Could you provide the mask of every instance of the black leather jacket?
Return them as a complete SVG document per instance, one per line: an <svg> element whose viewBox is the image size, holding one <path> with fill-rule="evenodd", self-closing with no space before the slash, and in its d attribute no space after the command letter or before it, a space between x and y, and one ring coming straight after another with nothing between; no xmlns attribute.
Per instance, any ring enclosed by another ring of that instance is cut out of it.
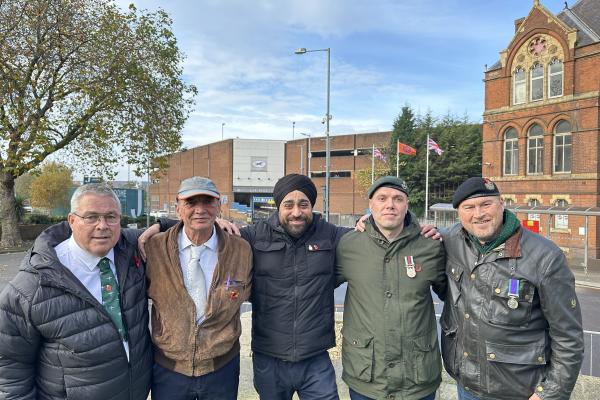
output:
<svg viewBox="0 0 600 400"><path fill-rule="evenodd" d="M334 323L334 304L335 262L336 248L339 238L350 229L338 227L322 220L318 214L313 214L313 222L299 239L294 239L280 226L277 213L273 213L268 220L241 229L242 236L251 244L253 252L253 264L254 272L251 298L252 304L252 350L261 353L288 361L300 361L335 346Z"/></svg>
<svg viewBox="0 0 600 400"><path fill-rule="evenodd" d="M449 288L441 320L443 360L447 371L470 392L483 399L526 399L535 392L545 400L568 399L576 381L582 361L584 344L580 309L575 291L573 275L561 250L554 244L541 236L520 228L502 245L483 256L473 247L461 225L456 225L444 236L447 258L447 274L449 278ZM518 300L509 302L509 284L511 279L518 280Z"/></svg>

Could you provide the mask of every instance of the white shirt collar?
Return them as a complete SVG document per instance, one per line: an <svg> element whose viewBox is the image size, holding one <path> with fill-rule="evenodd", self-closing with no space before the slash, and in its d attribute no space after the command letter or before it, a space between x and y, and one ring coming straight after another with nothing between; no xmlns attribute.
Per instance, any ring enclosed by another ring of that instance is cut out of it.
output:
<svg viewBox="0 0 600 400"><path fill-rule="evenodd" d="M205 246L214 252L218 252L218 237L216 233L216 228L213 226L211 237L204 243L201 245ZM194 244L188 237L185 231L185 227L182 227L179 239L179 250L181 251L191 246L194 246Z"/></svg>
<svg viewBox="0 0 600 400"><path fill-rule="evenodd" d="M71 254L74 259L75 260L83 265L91 271L93 271L96 267L100 260L105 257L109 259L113 266L115 265L114 260L114 250L112 247L106 256L102 257L99 257L92 254L81 248L77 243L72 234L69 239L68 246Z"/></svg>

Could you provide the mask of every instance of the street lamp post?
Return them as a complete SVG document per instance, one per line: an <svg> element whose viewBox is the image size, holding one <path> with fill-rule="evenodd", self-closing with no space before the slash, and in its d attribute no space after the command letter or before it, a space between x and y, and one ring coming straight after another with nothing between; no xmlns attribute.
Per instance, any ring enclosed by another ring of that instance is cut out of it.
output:
<svg viewBox="0 0 600 400"><path fill-rule="evenodd" d="M292 122L292 140L294 140L295 132L295 123L297 122L293 121Z"/></svg>
<svg viewBox="0 0 600 400"><path fill-rule="evenodd" d="M222 140L224 140L224 128L225 124L226 123L222 122L221 126Z"/></svg>
<svg viewBox="0 0 600 400"><path fill-rule="evenodd" d="M332 118L330 114L330 48L322 49L307 50L306 48L297 48L294 53L299 55L311 52L323 51L327 53L327 97L326 114L324 120L326 127L326 174L325 179L324 202L324 210L325 220L329 222L329 203L330 181L330 130L330 119Z"/></svg>
<svg viewBox="0 0 600 400"><path fill-rule="evenodd" d="M308 159L307 166L307 174L306 174L310 179L311 175L311 160L312 156L311 151L311 135L307 133L298 132L300 133L298 134L308 137L308 146L307 155Z"/></svg>

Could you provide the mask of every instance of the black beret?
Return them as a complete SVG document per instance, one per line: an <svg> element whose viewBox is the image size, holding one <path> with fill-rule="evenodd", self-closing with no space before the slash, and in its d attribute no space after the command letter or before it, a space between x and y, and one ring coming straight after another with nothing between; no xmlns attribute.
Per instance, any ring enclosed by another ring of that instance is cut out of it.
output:
<svg viewBox="0 0 600 400"><path fill-rule="evenodd" d="M471 177L464 182L458 187L453 196L452 203L453 206L456 210L464 200L471 198L489 196L499 196L500 193L496 184L487 178L477 177Z"/></svg>
<svg viewBox="0 0 600 400"><path fill-rule="evenodd" d="M388 187L393 188L400 191L404 193L408 196L408 191L409 193L408 187L404 180L397 177L391 176L385 176L378 179L369 187L368 192L368 198L371 199L375 191L381 187Z"/></svg>
<svg viewBox="0 0 600 400"><path fill-rule="evenodd" d="M314 208L317 196L317 190L311 179L304 175L296 174L288 174L277 181L273 191L273 195L277 208L278 208L287 194L296 190L303 192L307 197Z"/></svg>

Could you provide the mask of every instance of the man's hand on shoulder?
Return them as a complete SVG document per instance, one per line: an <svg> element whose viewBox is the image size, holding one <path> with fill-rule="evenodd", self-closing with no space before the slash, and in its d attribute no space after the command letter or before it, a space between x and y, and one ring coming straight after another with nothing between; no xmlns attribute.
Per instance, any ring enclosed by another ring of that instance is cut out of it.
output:
<svg viewBox="0 0 600 400"><path fill-rule="evenodd" d="M217 225L223 230L232 235L240 236L240 231L238 227L234 224L226 220L221 218L217 218L216 221Z"/></svg>
<svg viewBox="0 0 600 400"><path fill-rule="evenodd" d="M156 223L149 227L139 236L138 241L138 249L144 261L146 260L145 244L149 241L151 237L160 232L160 224Z"/></svg>
<svg viewBox="0 0 600 400"><path fill-rule="evenodd" d="M365 230L365 223L368 219L370 216L370 214L366 214L361 217L360 218L356 223L354 230L358 232L364 232Z"/></svg>
<svg viewBox="0 0 600 400"><path fill-rule="evenodd" d="M430 224L422 224L421 227L421 235L422 235L427 238L432 238L430 239L442 241L442 236L440 232L438 231L436 227Z"/></svg>

